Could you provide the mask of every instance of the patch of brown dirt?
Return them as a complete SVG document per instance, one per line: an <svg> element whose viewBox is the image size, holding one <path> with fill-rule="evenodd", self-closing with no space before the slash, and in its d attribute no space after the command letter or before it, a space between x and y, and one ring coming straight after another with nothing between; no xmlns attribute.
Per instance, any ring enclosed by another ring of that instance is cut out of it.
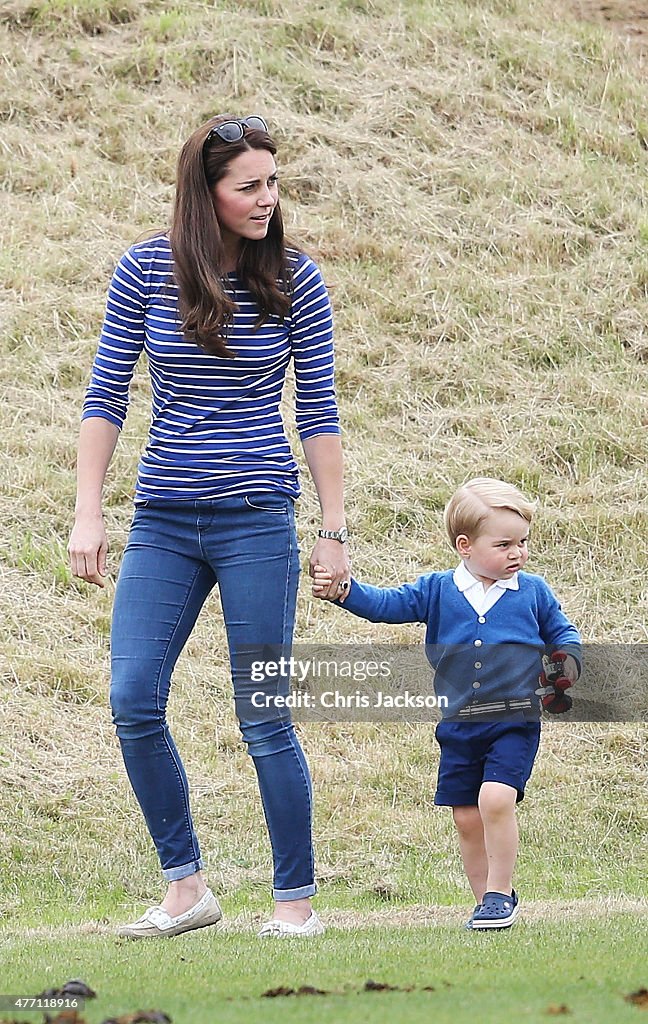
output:
<svg viewBox="0 0 648 1024"><path fill-rule="evenodd" d="M572 6L577 16L585 20L602 23L625 38L629 43L648 52L648 0L572 0Z"/></svg>
<svg viewBox="0 0 648 1024"><path fill-rule="evenodd" d="M642 988L624 997L626 1001L648 1010L648 989Z"/></svg>

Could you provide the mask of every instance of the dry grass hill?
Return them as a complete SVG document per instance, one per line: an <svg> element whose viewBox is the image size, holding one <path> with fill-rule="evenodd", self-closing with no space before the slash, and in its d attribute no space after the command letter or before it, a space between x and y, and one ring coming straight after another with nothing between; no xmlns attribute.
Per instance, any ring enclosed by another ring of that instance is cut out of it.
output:
<svg viewBox="0 0 648 1024"><path fill-rule="evenodd" d="M263 113L278 141L282 194L290 230L319 258L336 312L339 393L347 460L348 512L356 574L385 585L451 563L441 530L441 509L457 483L474 474L504 475L539 501L530 568L547 576L589 642L647 643L648 209L646 202L647 125L644 51L600 24L575 20L559 0L324 0L320 3L285 0L3 0L0 4L0 344L1 358L0 553L0 867L7 882L0 892L0 911L8 916L86 912L151 893L157 869L125 779L106 708L111 584L100 594L71 579L64 556L74 500L74 463L78 419L112 264L139 234L168 222L177 150L192 128L213 112ZM302 725L318 796L316 828L324 896L340 906L387 899L447 902L466 898L446 816L431 809L436 757L429 725ZM521 877L531 895L640 894L644 885L648 732L644 725L550 725L523 822L528 842ZM230 699L217 596L213 597L179 667L171 715L189 770L212 883L244 900L265 891L269 864L251 768L240 745ZM106 485L113 574L128 530L134 470L148 424L146 369L138 368L131 411ZM375 627L312 602L303 580L296 633L303 642L349 642L377 636ZM317 521L313 489L305 477L298 525L304 557ZM393 626L380 637L414 644L420 630Z"/></svg>

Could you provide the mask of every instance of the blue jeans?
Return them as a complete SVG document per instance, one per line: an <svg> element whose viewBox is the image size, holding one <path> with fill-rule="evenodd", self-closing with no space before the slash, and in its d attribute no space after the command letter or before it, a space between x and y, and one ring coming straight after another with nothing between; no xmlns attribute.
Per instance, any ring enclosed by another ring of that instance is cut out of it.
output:
<svg viewBox="0 0 648 1024"><path fill-rule="evenodd" d="M274 492L206 501L178 502L148 501L136 508L115 594L111 645L112 675L110 697L113 716L128 776L159 854L164 877L170 881L184 878L202 868L200 851L191 816L187 778L165 717L172 672L210 590L218 583L225 622L240 730L256 769L274 859L274 899L291 900L312 896L315 892L312 841L312 794L309 770L287 711L243 717L239 708L250 706L245 697L264 686L252 683L240 653L260 645L291 645L300 567L291 498ZM272 679L273 692L277 693L278 680ZM284 678L278 688L288 686Z"/></svg>

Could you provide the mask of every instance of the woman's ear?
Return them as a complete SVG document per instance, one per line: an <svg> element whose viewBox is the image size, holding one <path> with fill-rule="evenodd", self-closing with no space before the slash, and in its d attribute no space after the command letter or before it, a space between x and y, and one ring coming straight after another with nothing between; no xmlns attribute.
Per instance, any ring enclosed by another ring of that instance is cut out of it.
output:
<svg viewBox="0 0 648 1024"><path fill-rule="evenodd" d="M471 544L469 537L465 533L457 536L455 543L456 550L462 558L470 556Z"/></svg>

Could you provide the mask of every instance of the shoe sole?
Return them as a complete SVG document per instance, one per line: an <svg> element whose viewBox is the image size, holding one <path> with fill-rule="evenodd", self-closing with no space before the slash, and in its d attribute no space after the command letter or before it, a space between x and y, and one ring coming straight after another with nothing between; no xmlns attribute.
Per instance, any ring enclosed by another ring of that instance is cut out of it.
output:
<svg viewBox="0 0 648 1024"><path fill-rule="evenodd" d="M324 929L316 931L303 933L264 933L258 932L256 937L263 939L296 940L294 941L319 937L325 933Z"/></svg>
<svg viewBox="0 0 648 1024"><path fill-rule="evenodd" d="M512 926L516 921L519 915L519 908L517 905L510 915L505 919L495 919L491 921L481 921L473 920L471 930L505 929Z"/></svg>

